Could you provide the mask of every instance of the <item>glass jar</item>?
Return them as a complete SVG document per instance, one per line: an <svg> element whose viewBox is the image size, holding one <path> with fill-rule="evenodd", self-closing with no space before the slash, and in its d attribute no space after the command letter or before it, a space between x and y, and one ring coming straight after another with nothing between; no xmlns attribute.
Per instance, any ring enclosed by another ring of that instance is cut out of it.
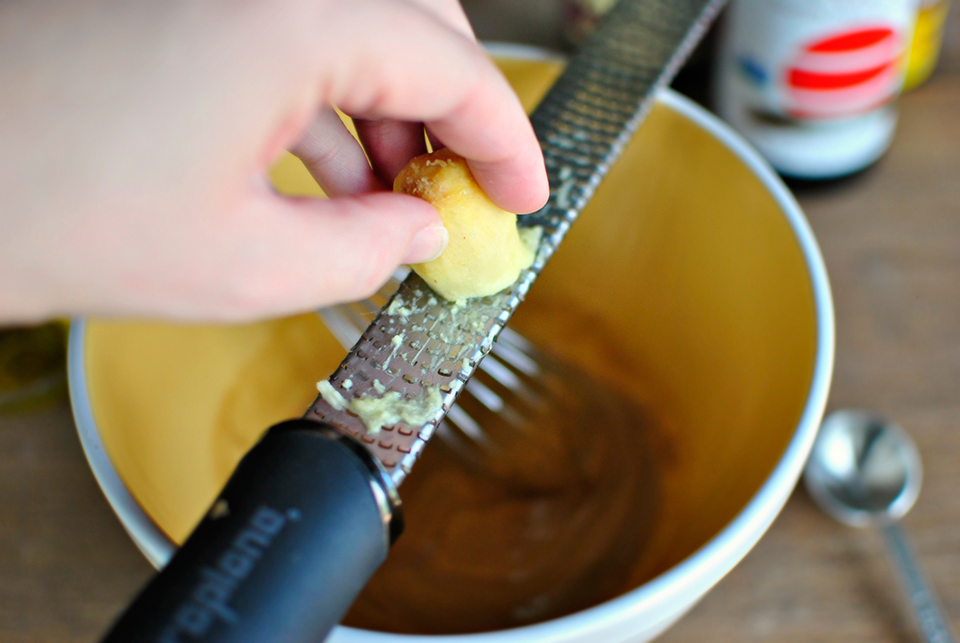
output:
<svg viewBox="0 0 960 643"><path fill-rule="evenodd" d="M853 173L870 165L882 156L892 141L897 119L895 99L902 88L917 9L917 0L734 0L728 9L721 34L715 88L715 105L720 115L751 142L781 174L804 179L827 179Z"/></svg>
<svg viewBox="0 0 960 643"><path fill-rule="evenodd" d="M949 6L949 0L921 0L917 15L913 38L911 45L904 86L905 91L913 88L921 84L931 75L939 57L946 18Z"/></svg>

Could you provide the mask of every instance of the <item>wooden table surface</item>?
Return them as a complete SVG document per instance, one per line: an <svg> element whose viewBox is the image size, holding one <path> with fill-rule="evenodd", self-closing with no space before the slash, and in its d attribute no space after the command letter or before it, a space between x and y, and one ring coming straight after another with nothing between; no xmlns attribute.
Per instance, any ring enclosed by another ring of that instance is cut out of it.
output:
<svg viewBox="0 0 960 643"><path fill-rule="evenodd" d="M923 563L953 622L960 628L960 17L960 6L953 9L941 65L931 81L900 99L901 119L894 145L881 163L861 175L832 185L796 188L825 256L836 302L837 350L830 409L853 407L873 409L896 419L916 438L925 466L924 488L915 507L905 520ZM66 403L53 409L0 417L0 643L92 642L152 572L102 497L83 457ZM820 513L803 490L798 488L773 526L752 552L661 640L673 643L691 641L915 641L877 532L841 527ZM483 36L485 11L497 2L477 0L467 5ZM554 37L541 28L529 41ZM556 4L539 1L545 11Z"/></svg>

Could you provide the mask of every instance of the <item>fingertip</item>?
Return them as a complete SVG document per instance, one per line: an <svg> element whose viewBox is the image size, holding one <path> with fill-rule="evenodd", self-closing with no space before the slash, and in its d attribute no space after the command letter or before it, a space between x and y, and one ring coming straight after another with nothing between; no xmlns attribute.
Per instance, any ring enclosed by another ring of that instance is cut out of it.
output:
<svg viewBox="0 0 960 643"><path fill-rule="evenodd" d="M230 255L221 258L229 263L229 270L224 270L234 285L231 306L237 310L272 314L364 298L377 290L401 263L426 261L443 250L446 232L436 209L424 200L409 195L381 192L328 199L291 198L260 191L238 207L229 234Z"/></svg>
<svg viewBox="0 0 960 643"><path fill-rule="evenodd" d="M362 204L371 210L383 213L390 213L391 215L388 220L393 222L397 225L410 230L412 235L415 230L435 225L442 225L442 220L436 208L426 200L407 194L385 191L352 197L353 201Z"/></svg>
<svg viewBox="0 0 960 643"><path fill-rule="evenodd" d="M518 159L510 163L485 163L468 161L471 171L479 184L494 203L505 210L519 214L527 214L541 209L546 203L549 197L549 184L542 156L538 155L532 159L524 160Z"/></svg>
<svg viewBox="0 0 960 643"><path fill-rule="evenodd" d="M515 212L519 214L526 214L538 211L545 206L549 198L550 192L549 181L544 163L541 155L538 155L536 162L529 172L530 177L527 190L524 193L521 202Z"/></svg>
<svg viewBox="0 0 960 643"><path fill-rule="evenodd" d="M449 233L442 223L427 226L416 232L411 241L406 254L401 263L410 264L425 263L437 259L445 250L449 242Z"/></svg>

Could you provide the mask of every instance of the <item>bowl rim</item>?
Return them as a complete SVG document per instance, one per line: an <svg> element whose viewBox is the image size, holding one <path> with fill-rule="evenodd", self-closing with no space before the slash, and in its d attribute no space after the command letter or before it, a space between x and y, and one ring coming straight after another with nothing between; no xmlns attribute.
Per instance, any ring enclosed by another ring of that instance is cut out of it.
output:
<svg viewBox="0 0 960 643"><path fill-rule="evenodd" d="M694 102L669 89L659 90L657 100L699 126L734 154L757 177L776 202L792 230L803 255L813 293L817 339L813 372L804 407L793 435L777 465L753 497L727 525L687 558L639 587L591 608L544 622L509 629L469 634L443 635L409 635L378 632L338 625L330 636L329 643L412 643L419 641L434 643L519 643L529 641L568 641L580 636L596 636L598 622L607 630L649 613L662 614L658 621L645 621L645 631L658 633L674 622L746 555L776 518L800 478L805 461L812 448L826 405L832 377L835 346L834 311L831 290L823 258L811 229L796 200L772 168L750 144L725 123ZM75 317L71 320L67 354L67 369L71 404L82 448L97 482L130 538L154 567L161 568L176 550L176 546L146 513L123 482L106 451L95 422L86 380L84 342L87 320ZM561 54L537 47L510 43L484 43L491 55L528 60L565 60ZM673 601L681 602L680 609L669 609Z"/></svg>

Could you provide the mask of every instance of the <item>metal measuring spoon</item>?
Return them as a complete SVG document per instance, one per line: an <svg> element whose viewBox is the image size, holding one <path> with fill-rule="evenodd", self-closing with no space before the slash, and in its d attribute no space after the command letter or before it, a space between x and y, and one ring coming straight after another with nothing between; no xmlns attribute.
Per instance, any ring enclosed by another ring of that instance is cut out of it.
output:
<svg viewBox="0 0 960 643"><path fill-rule="evenodd" d="M876 524L881 528L904 591L914 611L921 631L928 642L956 643L958 639L917 562L909 541L898 521L911 508L918 496L922 477L922 466L916 446L905 431L891 421L859 411L844 410L833 413L824 421L805 469L804 479L809 493L822 509L844 524L859 527Z"/></svg>

